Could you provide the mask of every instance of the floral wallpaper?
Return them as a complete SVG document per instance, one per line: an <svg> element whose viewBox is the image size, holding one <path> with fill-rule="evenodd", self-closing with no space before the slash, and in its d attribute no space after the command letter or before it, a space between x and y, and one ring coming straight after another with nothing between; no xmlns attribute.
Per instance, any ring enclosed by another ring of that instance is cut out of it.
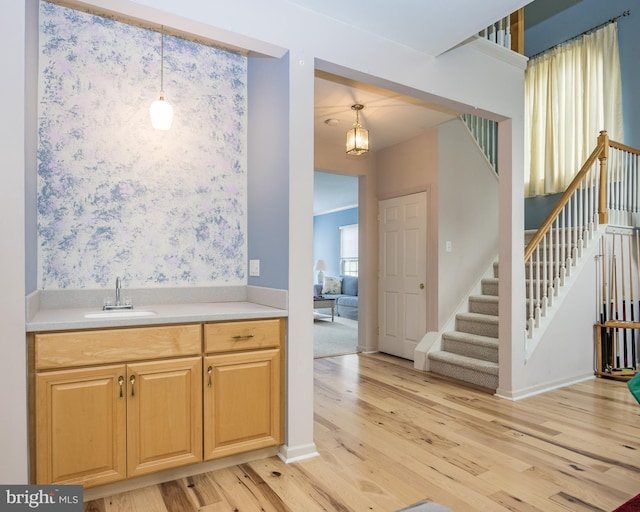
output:
<svg viewBox="0 0 640 512"><path fill-rule="evenodd" d="M164 35L164 91L175 112L172 128L165 133L151 128L148 106L160 96L162 34L42 1L40 5L39 124L38 161L38 287L44 289L111 287L119 275L127 287L237 285L246 283L246 174L247 62L244 56L171 36Z"/></svg>

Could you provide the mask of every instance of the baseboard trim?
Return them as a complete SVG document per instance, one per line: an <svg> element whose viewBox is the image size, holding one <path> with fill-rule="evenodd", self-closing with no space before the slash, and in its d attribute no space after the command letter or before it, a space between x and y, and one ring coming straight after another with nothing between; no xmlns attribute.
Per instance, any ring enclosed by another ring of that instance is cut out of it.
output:
<svg viewBox="0 0 640 512"><path fill-rule="evenodd" d="M315 443L309 443L309 444L292 447L286 445L282 445L277 456L287 464L319 456Z"/></svg>
<svg viewBox="0 0 640 512"><path fill-rule="evenodd" d="M533 386L514 391L505 390L498 388L496 391L495 395L499 397L515 401L530 397L557 389L575 384L596 378L594 374L590 372L590 374L581 375Z"/></svg>

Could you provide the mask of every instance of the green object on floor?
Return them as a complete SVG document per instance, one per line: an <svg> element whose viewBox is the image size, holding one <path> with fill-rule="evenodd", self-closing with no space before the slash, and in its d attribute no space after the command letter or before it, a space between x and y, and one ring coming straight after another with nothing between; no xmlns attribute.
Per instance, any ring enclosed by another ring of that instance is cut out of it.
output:
<svg viewBox="0 0 640 512"><path fill-rule="evenodd" d="M636 375L628 381L627 380L627 385L631 393L635 398L640 405L640 373L636 373Z"/></svg>

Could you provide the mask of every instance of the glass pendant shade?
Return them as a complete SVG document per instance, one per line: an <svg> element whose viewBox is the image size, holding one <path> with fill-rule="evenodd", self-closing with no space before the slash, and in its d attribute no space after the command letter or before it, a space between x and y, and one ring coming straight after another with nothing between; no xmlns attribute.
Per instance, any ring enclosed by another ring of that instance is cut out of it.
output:
<svg viewBox="0 0 640 512"><path fill-rule="evenodd" d="M160 95L159 99L153 102L150 107L150 115L153 129L166 131L170 129L173 118L173 107L164 99L163 80L164 46L164 30L163 28L161 42L161 82Z"/></svg>
<svg viewBox="0 0 640 512"><path fill-rule="evenodd" d="M346 152L349 154L359 155L368 152L369 148L368 131L359 124L357 123L347 132L346 145Z"/></svg>
<svg viewBox="0 0 640 512"><path fill-rule="evenodd" d="M150 107L150 115L153 128L159 130L168 130L171 128L173 116L173 107L166 101L165 101L163 93L161 92L160 98L152 103Z"/></svg>
<svg viewBox="0 0 640 512"><path fill-rule="evenodd" d="M346 154L359 155L369 152L369 131L361 126L359 122L359 111L363 109L363 105L357 104L350 107L356 111L356 122L351 129L346 132Z"/></svg>

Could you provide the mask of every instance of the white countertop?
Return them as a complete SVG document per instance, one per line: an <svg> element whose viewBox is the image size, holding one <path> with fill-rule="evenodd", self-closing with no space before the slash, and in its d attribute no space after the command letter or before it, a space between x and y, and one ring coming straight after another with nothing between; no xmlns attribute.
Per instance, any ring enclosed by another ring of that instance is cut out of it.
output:
<svg viewBox="0 0 640 512"><path fill-rule="evenodd" d="M111 317L91 318L86 318L85 314L102 313L102 310L94 308L81 308L49 309L38 311L27 325L27 332L35 332L119 327L201 322L263 318L286 317L288 311L249 302L214 302L206 303L168 304L150 305L131 310L133 312L155 312L152 316L125 317L115 314Z"/></svg>
<svg viewBox="0 0 640 512"><path fill-rule="evenodd" d="M104 312L100 306L79 307L79 304L96 304L95 300L91 302L86 301L87 293L63 294L61 301L60 296L54 296L54 300L36 298L35 306L28 302L26 332L37 332L139 326L269 318L287 317L286 300L286 291L249 287L218 290L200 290L186 289L190 298L197 297L195 301L185 300L184 291L175 289L163 294L155 289L152 296L158 299L157 303L134 303L134 310L124 310L127 316L119 315L118 311ZM85 316L99 314L98 319ZM128 316L132 314L142 316Z"/></svg>

